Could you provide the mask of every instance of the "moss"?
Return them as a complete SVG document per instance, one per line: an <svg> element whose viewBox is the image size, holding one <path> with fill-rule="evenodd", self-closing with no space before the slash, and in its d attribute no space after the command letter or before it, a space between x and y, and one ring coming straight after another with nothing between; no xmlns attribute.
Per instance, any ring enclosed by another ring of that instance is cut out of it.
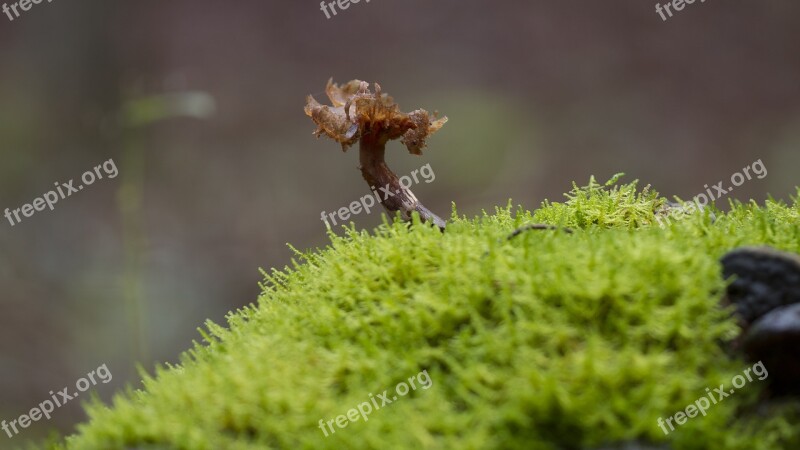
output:
<svg viewBox="0 0 800 450"><path fill-rule="evenodd" d="M718 258L731 248L747 244L764 244L800 253L800 203L732 204L730 213L694 214L663 228L655 225L654 212L666 202L651 189L638 190L635 183L618 185L616 178L606 185L576 186L563 204L546 202L533 213L509 206L470 220L453 214L446 233L420 224L386 223L370 234L350 227L322 250L299 253L293 267L265 274L264 291L256 304L229 315L227 328L208 322L203 341L182 356L179 366L158 368L153 378L144 374L143 388L116 395L111 408L95 402L87 407L90 419L61 449L119 449L408 448L589 448L626 440L667 442L675 449L713 448L742 449L798 448L797 407L790 404L757 415L753 405L764 385L756 380L667 436L655 424L706 394L705 388L726 384L749 365L726 354L720 343L738 334L734 322L718 305L723 285ZM319 419L331 420L425 369L433 383L429 390L418 389L326 438L318 427ZM515 228L536 221L575 228L572 234L550 230L526 232L509 241L505 238Z"/></svg>

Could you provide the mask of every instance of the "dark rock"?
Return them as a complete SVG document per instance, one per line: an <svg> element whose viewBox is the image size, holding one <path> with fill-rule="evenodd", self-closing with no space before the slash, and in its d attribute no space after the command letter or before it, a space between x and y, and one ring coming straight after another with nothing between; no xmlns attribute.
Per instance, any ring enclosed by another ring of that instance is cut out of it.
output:
<svg viewBox="0 0 800 450"><path fill-rule="evenodd" d="M761 317L776 308L800 302L800 257L794 254L780 251L767 247L744 247L730 252L722 258L723 276L726 280L735 277L734 281L727 287L726 298L727 303L736 305L736 313L743 327L746 328Z"/></svg>
<svg viewBox="0 0 800 450"><path fill-rule="evenodd" d="M767 370L770 387L770 393L776 396L800 394L800 302L792 305L776 308L754 322L744 335L741 344L741 348L750 361L761 361Z"/></svg>

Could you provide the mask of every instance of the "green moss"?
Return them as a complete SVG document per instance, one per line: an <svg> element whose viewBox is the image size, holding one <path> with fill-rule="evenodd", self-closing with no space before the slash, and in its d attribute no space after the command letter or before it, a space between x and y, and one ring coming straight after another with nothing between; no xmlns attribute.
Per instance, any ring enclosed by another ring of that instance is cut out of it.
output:
<svg viewBox="0 0 800 450"><path fill-rule="evenodd" d="M731 248L747 244L764 244L800 253L800 203L732 204L731 213L695 214L662 228L654 224L654 211L666 201L652 190L637 191L635 183L617 186L615 177L609 184L575 187L565 203L548 203L534 213L505 207L475 219L459 218L454 212L446 233L423 225L385 224L371 234L351 228L318 252L299 253L292 268L265 274L264 292L256 304L228 316L228 328L208 323L204 341L182 356L180 366L157 369L154 377L144 376L144 389L118 394L110 408L97 403L88 406L90 421L65 443L67 449L119 449L408 448L465 448L546 449L591 447L626 440L669 442L674 449L712 448L747 449L798 448L797 408L789 404L757 417L752 406L764 384L756 380L667 436L655 424L706 394L705 389L725 384L750 365L727 356L718 343L737 335L735 324L718 305L723 285L718 258ZM425 369L434 383L428 390L418 389L326 438L318 427L319 419L331 420ZM511 240L504 239L516 227L539 221L575 228L575 233L530 230Z"/></svg>

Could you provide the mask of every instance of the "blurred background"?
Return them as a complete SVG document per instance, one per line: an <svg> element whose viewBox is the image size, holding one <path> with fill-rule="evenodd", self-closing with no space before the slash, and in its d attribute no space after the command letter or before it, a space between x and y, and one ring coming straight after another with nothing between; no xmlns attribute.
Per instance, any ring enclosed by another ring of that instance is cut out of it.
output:
<svg viewBox="0 0 800 450"><path fill-rule="evenodd" d="M120 176L103 179L12 227L4 217L0 223L0 419L13 420L105 362L114 381L91 388L103 401L127 384L138 386L137 364L150 373L157 363L176 363L206 319L223 324L227 313L256 300L261 268L281 268L291 262L287 242L303 250L328 243L320 212L337 210L369 192L358 171L357 148L343 154L334 141L313 138L314 125L302 112L307 93L322 101L327 79L378 81L406 112L420 107L449 116L450 122L432 139L422 157L410 155L400 144L391 144L386 159L399 176L430 163L436 180L411 187L426 207L446 217L455 201L460 214L472 216L508 201L535 209L545 197L559 202L574 180L584 185L593 174L603 181L619 171L666 194L689 198L761 158L769 176L739 186L727 197L762 202L770 195L787 201L796 189L800 150L800 3L790 0L763 2L695 2L665 22L655 12L655 1L487 1L362 0L328 20L317 1L59 1L39 3L13 21L0 14L0 211L18 208L95 166L113 158ZM39 421L0 447L70 430L85 417L76 400L57 410L50 421ZM358 228L371 229L382 221L379 212L352 217Z"/></svg>

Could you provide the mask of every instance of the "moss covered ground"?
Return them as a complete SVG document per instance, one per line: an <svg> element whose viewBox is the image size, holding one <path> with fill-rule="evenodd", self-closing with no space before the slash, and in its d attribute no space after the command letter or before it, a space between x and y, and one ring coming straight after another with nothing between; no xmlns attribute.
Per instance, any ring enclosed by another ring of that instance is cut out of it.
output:
<svg viewBox="0 0 800 450"><path fill-rule="evenodd" d="M764 205L732 203L729 213L709 209L657 226L654 213L666 202L655 191L613 181L574 188L563 202L546 202L534 212L507 206L471 219L452 214L446 233L421 224L385 223L372 232L346 229L324 249L299 253L292 267L265 273L264 290L257 303L229 315L227 325L205 324L204 341L182 355L179 365L159 368L137 388L118 394L111 405L89 404L89 420L56 448L75 449L357 449L566 449L597 448L628 441L648 442L674 449L800 449L797 405L791 402L766 408L756 405L766 382L754 381L666 436L656 423L659 417L666 418L751 366L727 354L723 343L739 333L729 311L718 307L725 286L718 259L730 249L745 245L768 245L800 254L800 190L790 204L768 200ZM326 437L318 424L341 415L424 370L433 384L402 397ZM546 223L574 229L571 234L561 230L532 230L506 240L511 231L528 223Z"/></svg>

